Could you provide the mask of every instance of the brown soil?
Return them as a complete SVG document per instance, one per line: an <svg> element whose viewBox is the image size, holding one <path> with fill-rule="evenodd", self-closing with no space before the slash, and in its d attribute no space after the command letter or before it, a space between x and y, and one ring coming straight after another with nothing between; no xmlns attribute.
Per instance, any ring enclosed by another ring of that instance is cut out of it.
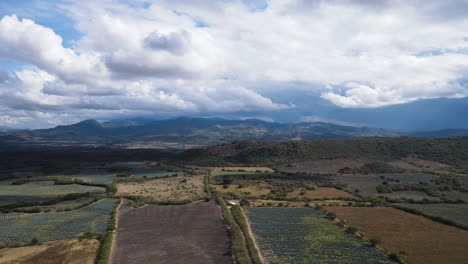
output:
<svg viewBox="0 0 468 264"><path fill-rule="evenodd" d="M49 242L39 245L23 247L0 249L0 264L61 264L65 263L70 264L93 264L95 260L99 246L99 241L94 239L80 241L76 239L71 240L65 240Z"/></svg>
<svg viewBox="0 0 468 264"><path fill-rule="evenodd" d="M407 254L401 256L411 264L432 264L445 263L458 264L467 263L468 257L468 231L463 230L447 225L430 220L424 217L412 214L394 208L384 207L325 207L326 210L336 213L338 219L345 219L349 225L358 227L360 231L366 239L376 238L381 239L381 247L390 252L397 253L403 250Z"/></svg>
<svg viewBox="0 0 468 264"><path fill-rule="evenodd" d="M147 196L159 201L171 201L194 200L204 198L204 185L203 176L178 176L180 177L175 177L151 180L142 182L128 182L118 183L118 189L117 196Z"/></svg>
<svg viewBox="0 0 468 264"><path fill-rule="evenodd" d="M331 187L320 187L315 190L308 190L304 189L296 190L292 192L288 193L288 198L304 198L302 197L314 199L315 198L339 198L352 197L354 196L344 191Z"/></svg>
<svg viewBox="0 0 468 264"><path fill-rule="evenodd" d="M198 264L221 263L232 263L231 258L228 233L226 228L222 221L219 207L213 202L198 202L187 205L167 206L149 205L139 208L133 208L123 204L119 210L117 234L111 263L117 264L144 263L185 263Z"/></svg>

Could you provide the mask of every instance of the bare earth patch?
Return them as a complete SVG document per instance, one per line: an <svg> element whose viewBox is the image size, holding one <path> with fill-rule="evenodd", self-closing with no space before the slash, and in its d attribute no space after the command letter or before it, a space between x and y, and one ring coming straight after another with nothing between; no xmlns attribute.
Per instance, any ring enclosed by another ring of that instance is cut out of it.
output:
<svg viewBox="0 0 468 264"><path fill-rule="evenodd" d="M344 191L331 187L320 187L315 190L308 190L304 189L296 190L292 192L288 193L288 198L308 198L312 199L317 198L336 198L340 197L341 198L352 197L354 196Z"/></svg>
<svg viewBox="0 0 468 264"><path fill-rule="evenodd" d="M406 252L402 257L410 263L415 264L432 264L445 263L458 264L467 263L468 257L468 231L460 229L433 221L421 216L411 214L394 208L386 207L325 207L327 211L336 213L338 219L342 219L347 221L349 225L358 227L360 231L366 239L376 238L381 239L381 247L393 253Z"/></svg>
<svg viewBox="0 0 468 264"><path fill-rule="evenodd" d="M118 213L118 228L111 263L116 264L149 263L171 264L176 263L207 264L214 263L232 263L231 259L228 232L222 221L219 207L213 202L199 202L186 205L164 206L151 204L140 208L133 208L123 204Z"/></svg>
<svg viewBox="0 0 468 264"><path fill-rule="evenodd" d="M175 177L158 179L141 182L124 182L117 185L118 189L117 196L144 196L151 197L158 201L171 201L194 200L204 197L204 176L181 176Z"/></svg>
<svg viewBox="0 0 468 264"><path fill-rule="evenodd" d="M94 239L88 240L82 240L74 239L72 240L64 240L48 242L40 245L14 248L10 248L0 249L0 264L61 264L65 263L70 264L94 264L100 242Z"/></svg>

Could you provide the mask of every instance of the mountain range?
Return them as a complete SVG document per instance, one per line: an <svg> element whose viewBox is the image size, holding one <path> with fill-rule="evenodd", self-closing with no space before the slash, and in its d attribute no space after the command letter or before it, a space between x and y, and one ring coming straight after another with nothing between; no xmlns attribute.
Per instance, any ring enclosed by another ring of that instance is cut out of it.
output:
<svg viewBox="0 0 468 264"><path fill-rule="evenodd" d="M99 144L130 144L136 142L143 144L153 142L202 145L208 145L246 140L257 141L275 141L337 139L359 138L366 137L397 137L404 136L427 137L443 137L468 135L468 130L447 130L423 132L409 132L367 127L354 127L321 122L284 123L270 122L257 119L234 120L215 118L181 117L164 120L154 120L147 118L122 119L103 122L92 120L87 120L71 125L63 125L48 129L9 131L0 132L0 142L19 142L26 143L49 142L53 143L62 142L93 142Z"/></svg>

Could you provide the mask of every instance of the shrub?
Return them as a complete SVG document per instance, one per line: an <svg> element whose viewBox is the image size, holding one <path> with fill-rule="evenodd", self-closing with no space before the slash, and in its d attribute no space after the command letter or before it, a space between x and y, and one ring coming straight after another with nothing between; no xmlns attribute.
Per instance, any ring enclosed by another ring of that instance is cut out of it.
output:
<svg viewBox="0 0 468 264"><path fill-rule="evenodd" d="M39 240L35 237L31 239L30 244L31 245L37 245L39 242Z"/></svg>
<svg viewBox="0 0 468 264"><path fill-rule="evenodd" d="M381 243L381 240L378 238L373 238L369 240L370 244L374 247Z"/></svg>

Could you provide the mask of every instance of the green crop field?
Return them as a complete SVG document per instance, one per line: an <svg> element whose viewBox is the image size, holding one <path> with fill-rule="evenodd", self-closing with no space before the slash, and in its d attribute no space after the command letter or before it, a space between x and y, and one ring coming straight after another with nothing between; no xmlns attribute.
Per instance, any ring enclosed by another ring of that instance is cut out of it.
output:
<svg viewBox="0 0 468 264"><path fill-rule="evenodd" d="M100 171L95 171L74 175L69 176L70 178L82 180L82 181L93 184L101 184L110 185L114 180L119 179L133 179L154 178L158 178L162 177L175 175L179 176L184 175L184 171L171 171L155 169L144 169L139 168L135 169L132 169L132 175L128 177L118 177L113 173L107 173Z"/></svg>
<svg viewBox="0 0 468 264"><path fill-rule="evenodd" d="M40 205L30 206L15 208L15 211L27 212L34 211L38 210L47 212L48 211L61 211L73 209L84 206L88 204L93 202L96 198L97 197L82 197L75 199L71 200L67 200L52 204L48 205Z"/></svg>
<svg viewBox="0 0 468 264"><path fill-rule="evenodd" d="M13 180L8 181L2 181L0 185L0 205L3 205L20 202L46 201L57 197L73 193L100 193L105 192L105 188L92 186L86 186L77 184L59 185L54 185L54 181L43 181L31 182L19 185L12 185Z"/></svg>
<svg viewBox="0 0 468 264"><path fill-rule="evenodd" d="M367 263L391 263L386 257L351 234L346 233L342 228L332 223L330 220L324 219L322 213L310 208L252 208L247 211L253 231L259 243L263 255L271 264L282 263L354 263L358 264Z"/></svg>
<svg viewBox="0 0 468 264"><path fill-rule="evenodd" d="M408 198L416 200L428 199L431 200L439 200L438 198L430 196L423 192L419 191L401 191L390 193L379 193L377 190L377 186L382 184L385 181L389 181L389 179L393 182L397 181L403 184L417 183L422 182L427 182L436 177L435 175L426 173L401 173L399 174L371 175L357 175L335 176L330 177L334 182L348 186L348 190L352 191L359 190L360 195L369 196L382 196L392 198Z"/></svg>
<svg viewBox="0 0 468 264"><path fill-rule="evenodd" d="M421 212L426 215L443 218L457 223L468 227L468 204L448 204L444 203L434 204L416 204L400 203L396 205L407 208L414 209Z"/></svg>
<svg viewBox="0 0 468 264"><path fill-rule="evenodd" d="M89 231L94 232L103 232L107 229L110 218L110 213L116 204L116 200L112 199L104 199L85 207L72 211L44 213L12 213L4 214L0 213L0 247L5 247L9 246L27 244L34 238L38 239L41 242L55 240L75 238L81 233Z"/></svg>

